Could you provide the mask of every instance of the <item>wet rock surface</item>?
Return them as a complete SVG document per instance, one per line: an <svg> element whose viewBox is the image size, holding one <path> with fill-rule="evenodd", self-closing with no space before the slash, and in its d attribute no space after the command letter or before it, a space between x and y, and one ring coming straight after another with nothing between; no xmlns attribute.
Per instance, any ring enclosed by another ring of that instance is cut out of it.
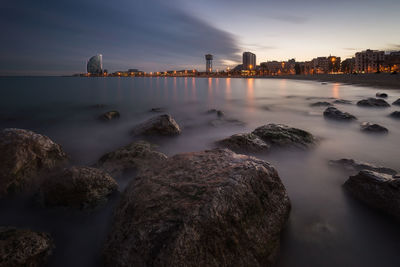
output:
<svg viewBox="0 0 400 267"><path fill-rule="evenodd" d="M351 177L345 182L344 187L352 196L371 207L381 211L394 217L398 220L400 220L400 177L372 171L368 170L362 170L356 175Z"/></svg>
<svg viewBox="0 0 400 267"><path fill-rule="evenodd" d="M179 126L176 122L171 116L167 114L163 114L152 118L136 126L132 131L132 135L152 135L171 136L178 135L182 132Z"/></svg>
<svg viewBox="0 0 400 267"><path fill-rule="evenodd" d="M400 98L398 99L391 104L395 105L399 105L400 107Z"/></svg>
<svg viewBox="0 0 400 267"><path fill-rule="evenodd" d="M363 170L368 170L377 172L392 175L396 175L397 171L392 169L380 166L378 166L368 163L359 161L352 159L347 159L343 158L345 159L334 160L330 160L328 163L330 166L342 168L347 171L350 171L355 173L360 171Z"/></svg>
<svg viewBox="0 0 400 267"><path fill-rule="evenodd" d="M100 116L100 119L104 121L109 121L120 118L120 114L119 112L114 110L115 111L110 111L106 112Z"/></svg>
<svg viewBox="0 0 400 267"><path fill-rule="evenodd" d="M337 99L332 103L339 104L348 104L348 105L352 104L352 101L348 100L341 99Z"/></svg>
<svg viewBox="0 0 400 267"><path fill-rule="evenodd" d="M255 152L253 153L261 152L265 152L269 150L270 146L258 137L258 136L251 133L239 133L241 134L236 134L216 142L218 146L228 148L238 153L247 152Z"/></svg>
<svg viewBox="0 0 400 267"><path fill-rule="evenodd" d="M113 226L104 250L105 266L270 266L275 259L280 241L280 233L288 217L290 207L290 203L284 187L276 171L269 163L255 158L236 154L224 148L208 151L180 154L169 158L157 168L147 169L139 174L137 178L133 180L124 193L115 214Z"/></svg>
<svg viewBox="0 0 400 267"><path fill-rule="evenodd" d="M167 159L167 156L160 152L156 150L157 146L149 143L145 141L137 141L106 154L101 157L95 166L109 173L113 176L117 177L122 175L123 173L131 171L136 171L140 169L149 168L155 165L157 165L163 160Z"/></svg>
<svg viewBox="0 0 400 267"><path fill-rule="evenodd" d="M115 191L118 189L118 185L114 179L108 174L101 170L89 167L69 167L46 179L41 187L40 194L41 200L45 206L63 206L83 209L88 208L93 208L102 203L107 202L107 198Z"/></svg>
<svg viewBox="0 0 400 267"><path fill-rule="evenodd" d="M388 129L378 124L374 124L369 122L362 122L360 126L361 131L368 133L375 133L382 134L386 134L389 132Z"/></svg>
<svg viewBox="0 0 400 267"><path fill-rule="evenodd" d="M400 119L400 111L396 111L392 112L389 116L396 119Z"/></svg>
<svg viewBox="0 0 400 267"><path fill-rule="evenodd" d="M385 93L377 92L376 95L376 97L383 98L387 98L388 96L389 95Z"/></svg>
<svg viewBox="0 0 400 267"><path fill-rule="evenodd" d="M257 128L251 133L256 135L262 139L265 142L273 147L293 147L297 148L306 149L312 147L316 144L316 138L310 133L306 131L296 128L290 127L286 125L280 124L269 124Z"/></svg>
<svg viewBox="0 0 400 267"><path fill-rule="evenodd" d="M310 104L310 106L315 107L331 106L332 106L332 104L328 102L323 101L321 102L317 102Z"/></svg>
<svg viewBox="0 0 400 267"><path fill-rule="evenodd" d="M67 156L60 145L57 144L47 137L27 130L10 128L0 131L0 197L10 194L31 190L31 187L37 186L39 182L37 180L38 176L57 168L65 164L67 160Z"/></svg>
<svg viewBox="0 0 400 267"><path fill-rule="evenodd" d="M54 246L51 238L48 234L36 232L25 229L19 229L11 227L0 227L0 266L9 267L23 267L21 266L37 267L46 266L47 259L48 259Z"/></svg>
<svg viewBox="0 0 400 267"><path fill-rule="evenodd" d="M353 115L349 113L345 112L342 111L334 107L328 107L324 112L323 114L325 118L334 120L343 121L350 121L358 119Z"/></svg>
<svg viewBox="0 0 400 267"><path fill-rule="evenodd" d="M390 104L386 102L386 101L382 99L372 98L367 98L369 99L364 99L357 102L358 107L359 106L366 107L390 107Z"/></svg>

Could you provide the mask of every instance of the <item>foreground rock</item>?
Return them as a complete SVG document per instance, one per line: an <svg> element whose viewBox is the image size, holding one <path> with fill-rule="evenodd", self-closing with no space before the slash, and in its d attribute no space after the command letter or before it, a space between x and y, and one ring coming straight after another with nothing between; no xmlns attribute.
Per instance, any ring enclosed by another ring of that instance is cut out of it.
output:
<svg viewBox="0 0 400 267"><path fill-rule="evenodd" d="M376 95L376 97L382 98L386 98L389 96L385 93L377 92Z"/></svg>
<svg viewBox="0 0 400 267"><path fill-rule="evenodd" d="M114 110L115 111L109 111L105 113L100 116L100 119L104 121L109 121L111 120L120 118L120 114L119 112Z"/></svg>
<svg viewBox="0 0 400 267"><path fill-rule="evenodd" d="M18 229L10 227L0 227L0 266L13 266L17 267L22 266L36 267L45 266L48 258L50 255L54 246L52 240L48 234L36 232L24 229Z"/></svg>
<svg viewBox="0 0 400 267"><path fill-rule="evenodd" d="M334 120L343 121L350 121L358 119L353 115L349 113L345 112L343 112L340 110L334 107L328 107L324 112L323 114L325 118Z"/></svg>
<svg viewBox="0 0 400 267"><path fill-rule="evenodd" d="M167 114L163 114L152 118L138 125L133 129L132 134L135 135L157 135L168 136L179 135L181 132L179 125L176 122L171 116Z"/></svg>
<svg viewBox="0 0 400 267"><path fill-rule="evenodd" d="M317 102L310 104L310 106L315 107L328 106L332 106L332 104L328 102L322 101L324 102Z"/></svg>
<svg viewBox="0 0 400 267"><path fill-rule="evenodd" d="M348 100L341 99L337 99L332 103L339 104L345 104L349 105L352 104L352 101Z"/></svg>
<svg viewBox="0 0 400 267"><path fill-rule="evenodd" d="M386 134L389 132L388 129L378 124L374 124L369 122L364 122L360 125L361 131L369 133L373 133Z"/></svg>
<svg viewBox="0 0 400 267"><path fill-rule="evenodd" d="M316 144L316 138L310 133L300 129L291 127L281 124L269 124L256 128L252 133L256 135L271 146L284 147L294 147L304 149L312 147Z"/></svg>
<svg viewBox="0 0 400 267"><path fill-rule="evenodd" d="M67 156L61 146L55 143L49 138L43 135L37 134L31 131L19 129L5 129L0 132L0 197L10 194L30 190L39 183L37 180L40 175L59 167L66 162Z"/></svg>
<svg viewBox="0 0 400 267"><path fill-rule="evenodd" d="M395 105L400 105L400 98L398 99L391 104Z"/></svg>
<svg viewBox="0 0 400 267"><path fill-rule="evenodd" d="M358 107L359 106L368 107L390 107L390 103L389 105L385 100L381 99L373 98L369 98L367 99L361 100L357 102Z"/></svg>
<svg viewBox="0 0 400 267"><path fill-rule="evenodd" d="M55 175L46 179L41 188L41 195L44 205L51 206L63 206L83 209L86 208L92 208L107 201L108 196L118 189L118 186L115 180L108 174L98 169L87 167L73 167L66 169Z"/></svg>
<svg viewBox="0 0 400 267"><path fill-rule="evenodd" d="M363 170L368 170L391 175L394 175L398 172L394 170L389 168L378 166L373 165L369 163L357 161L352 159L340 159L338 160L331 160L329 161L329 165L342 168L345 170L350 171L355 173L360 171Z"/></svg>
<svg viewBox="0 0 400 267"><path fill-rule="evenodd" d="M139 142L134 142L126 146L120 148L115 151L106 154L101 157L98 162L96 166L97 167L109 173L113 176L117 177L121 175L126 172L133 171L150 167L157 165L163 160L167 159L167 156L160 152L156 151L156 146L144 141L137 141Z"/></svg>
<svg viewBox="0 0 400 267"><path fill-rule="evenodd" d="M116 211L113 226L104 250L105 266L270 266L274 260L279 247L280 233L287 220L290 208L290 203L284 187L275 169L267 162L251 157L235 154L229 150L218 149L209 151L182 154L171 157L155 169L148 169L140 174L127 188Z"/></svg>
<svg viewBox="0 0 400 267"><path fill-rule="evenodd" d="M344 187L356 198L371 207L393 216L398 220L400 220L400 177L367 170L363 170L356 175L351 177L345 182Z"/></svg>
<svg viewBox="0 0 400 267"><path fill-rule="evenodd" d="M390 116L391 117L396 119L400 119L400 111L395 111L391 113Z"/></svg>
<svg viewBox="0 0 400 267"><path fill-rule="evenodd" d="M224 139L217 142L217 145L223 147L228 148L238 153L249 152L257 153L262 152L268 151L270 148L270 146L262 140L256 135L251 133L242 133L240 134L236 134Z"/></svg>

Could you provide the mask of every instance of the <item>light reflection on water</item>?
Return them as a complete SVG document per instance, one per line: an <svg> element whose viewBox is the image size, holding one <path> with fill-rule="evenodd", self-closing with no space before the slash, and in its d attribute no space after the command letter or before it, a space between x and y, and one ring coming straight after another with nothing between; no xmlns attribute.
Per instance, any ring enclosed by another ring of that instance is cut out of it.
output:
<svg viewBox="0 0 400 267"><path fill-rule="evenodd" d="M358 123L343 124L324 120L322 114L324 108L310 107L311 103L319 101L333 101L329 97L342 98L355 102L362 97L373 97L377 90L335 83L324 85L316 82L275 79L265 79L159 78L54 78L0 78L0 128L15 127L31 129L49 136L62 145L70 155L74 164L85 165L94 163L102 154L135 140L128 134L134 125L157 114L148 112L151 108L158 107L166 108L182 127L182 135L176 138L151 139L160 145L160 150L170 155L182 152L195 151L214 147L215 141L235 133L248 132L261 125L269 123L282 123L307 130L322 139L319 146L310 152L278 151L260 157L272 163L277 169L287 189L293 205L288 226L283 236L281 256L277 266L397 266L400 231L393 221L366 208L347 196L340 187L348 176L326 166L326 160L347 157L399 169L400 133L400 123L386 116L397 108L379 109L360 108L355 105L336 105L341 109L357 116L360 121L377 122L389 128L389 135L380 137L361 134ZM19 206L14 208L2 204L0 208L4 215L0 219L1 226L7 224L32 227L36 229L50 231L62 245L56 247L64 251L56 253L52 266L92 265L105 235L113 203L92 216L84 216L85 225L81 225L75 215L65 222L57 212L38 211ZM206 112L210 108L222 109L228 118L240 120L245 124L223 123L213 127L210 122L218 118ZM112 109L120 110L122 116L120 120L108 123L99 122L97 118L101 113ZM387 91L390 103L400 97L400 91ZM78 239L85 239L86 247L73 247ZM89 108L96 104L106 104L106 108ZM118 181L124 186L128 181Z"/></svg>

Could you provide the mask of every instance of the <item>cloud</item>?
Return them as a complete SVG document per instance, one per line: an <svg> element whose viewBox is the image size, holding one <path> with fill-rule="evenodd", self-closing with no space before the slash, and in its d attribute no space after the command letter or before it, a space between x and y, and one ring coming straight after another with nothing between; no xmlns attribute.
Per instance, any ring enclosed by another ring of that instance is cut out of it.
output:
<svg viewBox="0 0 400 267"><path fill-rule="evenodd" d="M7 26L7 33L0 38L3 47L0 56L8 59L0 63L0 73L11 72L19 73L23 71L57 73L63 70L67 73L80 72L85 71L85 61L91 56L98 53L103 54L105 67L112 71L134 67L143 69L147 71L169 67L203 67L205 53L215 53L216 65L225 60L237 60L239 49L235 36L211 25L207 22L177 8L173 0L166 2L159 0L136 1L120 0L116 1L94 0L78 0L46 1L15 0L8 2L0 12L0 23Z"/></svg>
<svg viewBox="0 0 400 267"><path fill-rule="evenodd" d="M286 14L282 14L280 15L276 15L268 16L272 19L288 23L297 24L303 24L309 21L309 19L305 17L293 15Z"/></svg>

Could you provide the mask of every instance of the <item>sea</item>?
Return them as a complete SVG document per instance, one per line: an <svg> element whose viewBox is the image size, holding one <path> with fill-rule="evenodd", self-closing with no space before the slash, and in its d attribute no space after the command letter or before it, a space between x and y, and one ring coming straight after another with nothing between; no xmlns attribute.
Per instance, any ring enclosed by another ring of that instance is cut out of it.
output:
<svg viewBox="0 0 400 267"><path fill-rule="evenodd" d="M358 107L355 102L375 95L378 91L388 93L387 102L392 103L400 97L400 90L388 90L335 83L290 80L275 78L231 78L149 77L137 78L99 77L95 78L79 77L1 77L0 82L0 128L19 128L28 129L47 136L61 145L68 154L73 165L91 166L105 153L112 151L137 139L130 134L135 125L159 114L169 113L181 127L183 133L177 137L148 139L159 146L159 150L169 156L179 153L214 149L216 141L237 133L251 132L257 127L270 123L279 123L303 129L318 137L319 142L315 149L304 151L281 149L257 156L273 164L286 188L292 204L289 221L282 235L281 246L277 266L399 266L400 227L393 219L367 207L350 196L342 187L349 174L329 166L328 161L333 159L350 158L400 170L400 121L388 117L390 113L400 108L395 106L381 109ZM65 208L42 208L27 200L4 200L0 202L0 226L17 226L50 233L54 239L56 248L49 261L49 266L101 266L101 251L109 230L113 211L118 202L119 196L115 196L105 205L90 211L75 211ZM324 119L323 114L325 107L312 107L312 103L323 101L331 102L337 99L351 100L352 104L335 104L339 109L357 116L358 122L344 123ZM389 129L388 135L370 135L360 131L360 122L378 123ZM107 122L99 120L100 115L111 110L117 110L122 115L119 119ZM118 180L121 193L133 177L126 177ZM211 109L221 110L224 114L223 119L211 112L207 112ZM163 113L151 112L153 108L161 109Z"/></svg>

